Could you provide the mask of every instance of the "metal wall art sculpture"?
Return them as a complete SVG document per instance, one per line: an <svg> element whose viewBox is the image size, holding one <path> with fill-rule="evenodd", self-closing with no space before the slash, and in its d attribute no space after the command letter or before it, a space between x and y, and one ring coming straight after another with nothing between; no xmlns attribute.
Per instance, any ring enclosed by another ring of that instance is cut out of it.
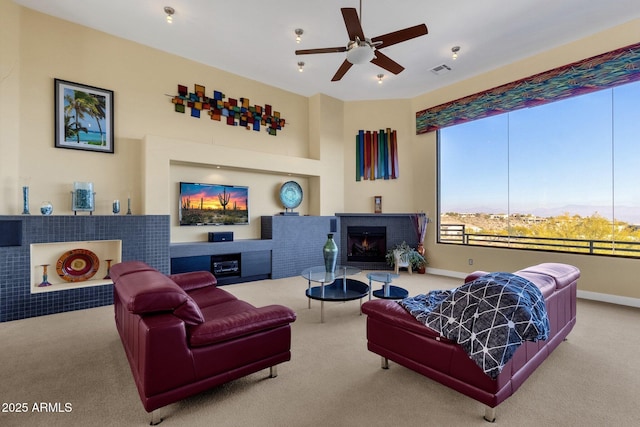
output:
<svg viewBox="0 0 640 427"><path fill-rule="evenodd" d="M263 126L270 135L277 135L277 131L282 129L285 125L285 119L280 116L280 112L272 110L272 105L251 105L248 98L229 98L225 100L226 95L219 91L213 91L213 97L205 97L205 86L194 84L194 92L190 93L185 85L178 85L178 95L173 96L171 101L175 106L175 112L184 113L188 107L192 117L200 118L202 112L209 115L211 120L220 121L225 120L228 126L240 126L249 130L260 131Z"/></svg>

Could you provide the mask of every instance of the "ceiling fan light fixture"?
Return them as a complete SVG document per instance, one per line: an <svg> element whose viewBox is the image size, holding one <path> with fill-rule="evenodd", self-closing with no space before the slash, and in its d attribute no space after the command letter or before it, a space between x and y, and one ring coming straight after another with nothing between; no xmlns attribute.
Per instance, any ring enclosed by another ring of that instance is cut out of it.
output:
<svg viewBox="0 0 640 427"><path fill-rule="evenodd" d="M300 28L298 28L294 30L294 31L296 35L296 43L300 43L301 41L301 36L304 32L304 30Z"/></svg>
<svg viewBox="0 0 640 427"><path fill-rule="evenodd" d="M306 62L300 61L297 63L299 72L303 72L304 67L305 63Z"/></svg>
<svg viewBox="0 0 640 427"><path fill-rule="evenodd" d="M355 65L359 64L363 64L371 61L375 56L374 49L366 44L362 45L356 45L347 51L346 58L350 63Z"/></svg>
<svg viewBox="0 0 640 427"><path fill-rule="evenodd" d="M171 24L173 21L173 14L175 13L175 9L169 6L165 6L164 9L164 11L166 15L166 19L167 23Z"/></svg>
<svg viewBox="0 0 640 427"><path fill-rule="evenodd" d="M460 51L460 46L455 46L451 48L452 54L452 60L456 60L458 56L458 52Z"/></svg>
<svg viewBox="0 0 640 427"><path fill-rule="evenodd" d="M382 84L382 79L384 78L384 74L378 74L377 76L378 80L378 84Z"/></svg>

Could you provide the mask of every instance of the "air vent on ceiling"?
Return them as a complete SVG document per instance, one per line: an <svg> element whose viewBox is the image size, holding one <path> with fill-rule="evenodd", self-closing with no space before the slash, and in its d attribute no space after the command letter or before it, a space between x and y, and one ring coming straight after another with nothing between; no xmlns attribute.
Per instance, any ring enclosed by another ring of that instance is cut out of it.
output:
<svg viewBox="0 0 640 427"><path fill-rule="evenodd" d="M432 72L437 75L440 75L447 72L451 71L451 68L445 64L441 64L443 65L439 65L431 69L431 73Z"/></svg>

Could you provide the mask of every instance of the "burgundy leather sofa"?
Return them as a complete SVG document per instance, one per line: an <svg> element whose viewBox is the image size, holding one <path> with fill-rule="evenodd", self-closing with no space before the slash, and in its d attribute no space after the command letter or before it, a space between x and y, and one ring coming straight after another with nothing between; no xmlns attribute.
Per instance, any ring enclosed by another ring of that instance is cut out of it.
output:
<svg viewBox="0 0 640 427"><path fill-rule="evenodd" d="M363 304L361 311L367 315L367 329L368 349L382 357L382 367L387 370L389 359L430 378L486 405L484 418L488 421L495 421L497 406L513 394L571 331L576 321L576 302L577 280L581 273L576 267L557 263L543 263L514 273L529 280L540 289L544 298L550 323L550 332L548 340L533 342L527 341L519 347L495 380L484 373L458 344L448 340L418 321L394 300L372 300ZM464 282L471 281L487 273L478 271L468 275Z"/></svg>
<svg viewBox="0 0 640 427"><path fill-rule="evenodd" d="M216 278L209 272L194 272L167 276L141 262L131 261L113 265L110 270L110 276L114 282L114 299L115 321L144 409L151 414L152 425L158 423L154 418L154 410L213 387L270 367L270 377L277 376L276 365L290 360L291 324L296 318L295 312L283 306L273 305L257 308L216 286Z"/></svg>

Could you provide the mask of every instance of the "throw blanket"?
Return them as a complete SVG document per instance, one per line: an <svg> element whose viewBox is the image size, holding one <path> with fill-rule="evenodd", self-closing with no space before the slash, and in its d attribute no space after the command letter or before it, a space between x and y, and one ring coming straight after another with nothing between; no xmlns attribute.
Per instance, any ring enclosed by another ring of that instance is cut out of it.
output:
<svg viewBox="0 0 640 427"><path fill-rule="evenodd" d="M549 322L543 297L539 289L531 282L519 276L510 273L498 272L488 274L453 290L435 291L398 301L401 305L419 321L448 339L457 343L466 351L469 356L486 374L495 379L523 341L547 340L549 333Z"/></svg>

